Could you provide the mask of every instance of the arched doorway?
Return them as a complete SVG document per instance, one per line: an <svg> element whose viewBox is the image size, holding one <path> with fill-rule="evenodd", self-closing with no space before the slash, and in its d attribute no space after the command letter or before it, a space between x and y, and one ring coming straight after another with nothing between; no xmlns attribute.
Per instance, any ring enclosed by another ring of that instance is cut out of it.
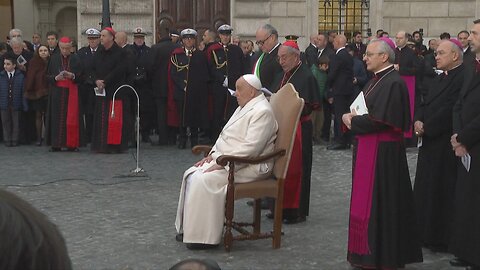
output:
<svg viewBox="0 0 480 270"><path fill-rule="evenodd" d="M58 12L56 16L55 27L60 37L63 36L67 36L72 38L76 40L77 36L77 9L74 7L65 7Z"/></svg>

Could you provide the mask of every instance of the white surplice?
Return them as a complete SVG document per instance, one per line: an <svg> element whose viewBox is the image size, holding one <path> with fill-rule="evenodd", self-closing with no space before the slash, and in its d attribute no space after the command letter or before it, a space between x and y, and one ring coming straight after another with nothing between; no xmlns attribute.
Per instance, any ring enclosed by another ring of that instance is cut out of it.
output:
<svg viewBox="0 0 480 270"><path fill-rule="evenodd" d="M243 157L256 157L273 152L278 126L268 100L261 94L248 102L243 108L238 107L223 129L211 151L214 160L199 167L192 166L185 171L182 182L175 224L177 232L184 234L183 241L187 243L220 244L224 223L226 192L228 181L228 168L203 173L207 169L216 164L216 159L222 155L233 155ZM235 183L243 183L263 179L271 175L273 164L272 160L266 163L254 165L240 164L235 164Z"/></svg>

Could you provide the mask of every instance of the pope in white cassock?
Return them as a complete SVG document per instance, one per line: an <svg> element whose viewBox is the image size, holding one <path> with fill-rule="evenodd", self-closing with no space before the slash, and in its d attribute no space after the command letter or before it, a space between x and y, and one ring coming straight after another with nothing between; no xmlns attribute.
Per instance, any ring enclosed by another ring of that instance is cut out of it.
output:
<svg viewBox="0 0 480 270"><path fill-rule="evenodd" d="M273 152L278 126L270 104L261 91L261 81L254 75L248 74L239 78L236 83L236 90L235 94L239 106L226 124L208 156L204 158L185 171L181 188L175 224L177 232L177 241L182 241L187 244L187 248L194 249L201 249L215 247L220 243L224 226L225 212L225 204L228 180L228 169L217 164L216 159L222 155L232 155L252 158ZM271 175L273 167L273 161L258 165L235 164L235 183L243 183L263 179Z"/></svg>

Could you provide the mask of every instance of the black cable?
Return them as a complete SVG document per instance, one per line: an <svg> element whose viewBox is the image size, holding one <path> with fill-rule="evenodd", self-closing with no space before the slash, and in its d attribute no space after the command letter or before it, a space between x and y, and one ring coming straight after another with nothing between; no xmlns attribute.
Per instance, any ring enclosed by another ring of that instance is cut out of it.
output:
<svg viewBox="0 0 480 270"><path fill-rule="evenodd" d="M114 178L137 178L135 179L134 179L112 183L96 183L86 179L78 179L72 178L60 179L42 183L36 184L23 185L19 184L0 184L0 186L5 187L27 187L25 188L34 187L45 186L47 185L71 181L79 181L86 182L91 185L98 186L112 186L117 185L134 182L145 181L149 181L152 179L148 176L139 176L120 175L118 176L114 176ZM142 179L138 179L138 178L142 177Z"/></svg>

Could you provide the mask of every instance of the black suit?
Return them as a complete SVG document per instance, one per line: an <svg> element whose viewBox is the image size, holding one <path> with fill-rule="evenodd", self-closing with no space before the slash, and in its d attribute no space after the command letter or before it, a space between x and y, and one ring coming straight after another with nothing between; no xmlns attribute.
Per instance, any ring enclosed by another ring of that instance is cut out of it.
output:
<svg viewBox="0 0 480 270"><path fill-rule="evenodd" d="M401 49L397 47L395 50L395 64L399 64L399 71L400 75L405 76L413 76L417 75L417 71L420 64L418 58L416 54L413 50L406 46Z"/></svg>
<svg viewBox="0 0 480 270"><path fill-rule="evenodd" d="M270 53L265 53L259 68L260 78L262 86L270 90L271 90L272 84L276 74L283 71L280 65L277 60L279 45ZM255 67L256 63L263 52L259 51L255 56L257 59L253 63L253 67Z"/></svg>
<svg viewBox="0 0 480 270"><path fill-rule="evenodd" d="M152 64L151 62L152 81L152 93L155 100L157 115L157 128L159 139L159 144L167 144L169 141L174 144L175 132L167 127L167 105L168 83L168 63L169 63L171 54L175 48L179 47L179 45L172 43L171 38L167 37L168 38L163 38L156 44L150 48Z"/></svg>
<svg viewBox="0 0 480 270"><path fill-rule="evenodd" d="M357 59L363 60L363 55L365 54L366 50L366 45L362 43L354 43L349 46L353 49L354 55L354 57L359 58Z"/></svg>
<svg viewBox="0 0 480 270"><path fill-rule="evenodd" d="M312 44L310 43L308 47L305 50L306 61L307 65L309 68L313 65L318 66L318 48Z"/></svg>
<svg viewBox="0 0 480 270"><path fill-rule="evenodd" d="M327 83L331 88L331 92L334 99L333 107L334 107L335 120L338 127L341 126L343 113L349 113L349 107L351 103L354 89L353 80L353 57L344 49L340 49L335 55L331 57L330 62ZM337 130L337 136L336 141L340 144L347 144L349 139L341 130Z"/></svg>
<svg viewBox="0 0 480 270"><path fill-rule="evenodd" d="M459 98L454 108L453 129L453 134L458 133L457 141L465 146L471 158L470 170L467 172L463 165L459 162L458 179L455 190L455 204L451 242L449 246L450 251L458 257L474 265L480 265L480 244L480 215L479 216L480 209L480 148L480 74L476 72L474 64L469 64L465 69L465 78Z"/></svg>
<svg viewBox="0 0 480 270"><path fill-rule="evenodd" d="M89 46L78 49L80 50L76 53L79 57L83 67L83 72L82 74L83 78L82 82L79 86L80 93L79 94L82 102L82 106L85 119L85 126L86 142L90 144L92 133L93 116L95 105L95 96L94 87L96 87L95 80L94 81L95 75L93 71L94 59L95 54ZM101 45L95 49L98 50Z"/></svg>

